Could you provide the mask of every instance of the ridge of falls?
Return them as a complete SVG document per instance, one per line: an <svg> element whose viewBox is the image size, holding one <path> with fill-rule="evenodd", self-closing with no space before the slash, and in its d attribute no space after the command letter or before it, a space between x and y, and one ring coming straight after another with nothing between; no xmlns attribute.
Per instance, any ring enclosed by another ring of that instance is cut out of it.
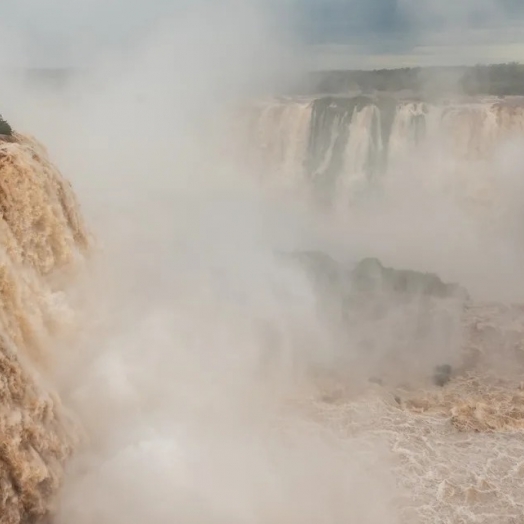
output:
<svg viewBox="0 0 524 524"><path fill-rule="evenodd" d="M416 170L425 172L425 183L438 184L441 189L469 202L485 204L493 200L493 175L491 167L501 148L524 136L524 105L496 99L487 99L464 103L445 102L437 103L368 96L344 97L327 96L314 99L278 99L262 102L250 108L244 145L251 163L260 166L261 172L272 173L271 183L298 188L305 186L315 193L315 199L327 205L341 199L350 202L363 193L380 189L394 177L411 175Z"/></svg>

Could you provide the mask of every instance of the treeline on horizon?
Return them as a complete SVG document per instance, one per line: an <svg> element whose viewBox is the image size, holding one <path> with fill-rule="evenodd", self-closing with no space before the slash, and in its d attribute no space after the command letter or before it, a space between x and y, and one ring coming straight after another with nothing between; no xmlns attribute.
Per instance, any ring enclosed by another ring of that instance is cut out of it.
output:
<svg viewBox="0 0 524 524"><path fill-rule="evenodd" d="M383 92L396 92L407 91L413 93L430 95L451 94L461 94L470 96L487 95L503 97L514 95L524 95L524 64L513 62L501 64L446 67L421 67L373 70L371 71L357 70L321 71L310 73L307 78L305 86L305 94L338 94L356 91L364 93Z"/></svg>
<svg viewBox="0 0 524 524"><path fill-rule="evenodd" d="M377 92L407 92L421 96L462 95L472 96L487 95L502 97L524 95L524 64L513 62L500 64L468 66L428 67L419 67L367 70L328 70L311 72L297 84L294 82L291 94L312 95L327 94L341 94L355 92L370 94ZM86 71L76 69L60 68L48 69L44 68L20 69L9 71L24 80L27 84L53 88L63 88L72 77Z"/></svg>

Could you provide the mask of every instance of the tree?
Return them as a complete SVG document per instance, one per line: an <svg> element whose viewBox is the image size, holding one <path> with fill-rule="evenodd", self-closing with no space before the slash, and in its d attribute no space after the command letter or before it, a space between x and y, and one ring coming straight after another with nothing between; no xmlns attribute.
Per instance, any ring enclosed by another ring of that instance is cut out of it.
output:
<svg viewBox="0 0 524 524"><path fill-rule="evenodd" d="M9 123L0 115L0 135L5 135L12 136L13 132L13 131Z"/></svg>

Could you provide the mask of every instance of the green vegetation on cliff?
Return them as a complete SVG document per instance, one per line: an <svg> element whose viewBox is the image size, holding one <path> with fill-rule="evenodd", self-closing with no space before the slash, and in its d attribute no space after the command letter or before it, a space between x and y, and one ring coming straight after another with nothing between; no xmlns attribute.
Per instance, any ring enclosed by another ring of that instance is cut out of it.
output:
<svg viewBox="0 0 524 524"><path fill-rule="evenodd" d="M9 123L0 115L0 135L5 135L10 136L14 133Z"/></svg>

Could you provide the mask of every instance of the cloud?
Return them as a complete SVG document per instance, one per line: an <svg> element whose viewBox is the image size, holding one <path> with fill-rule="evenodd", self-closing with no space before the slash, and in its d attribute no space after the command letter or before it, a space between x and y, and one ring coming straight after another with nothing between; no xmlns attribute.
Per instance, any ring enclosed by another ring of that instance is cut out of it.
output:
<svg viewBox="0 0 524 524"><path fill-rule="evenodd" d="M291 21L301 40L307 44L347 43L363 45L372 53L403 53L438 36L447 44L457 42L461 39L471 41L480 38L478 31L483 30L483 44L496 44L507 39L504 34L510 28L524 28L524 3L519 0L282 0L257 0L259 4L273 11L275 20L286 18L285 23ZM0 40L12 39L14 33L23 44L23 52L26 62L22 65L45 66L83 65L110 49L125 49L141 38L160 21L170 17L179 17L196 4L212 4L211 0L201 0L195 3L189 0L60 0L19 0L15 3L3 3L0 7ZM517 36L524 42L524 31Z"/></svg>
<svg viewBox="0 0 524 524"><path fill-rule="evenodd" d="M362 43L375 44L379 40L384 48L392 48L391 36L398 41L414 45L424 40L428 34L441 33L450 34L482 29L500 29L499 34L491 33L492 41L496 42L507 27L524 24L524 4L517 0L466 0L458 2L454 0L297 0L295 7L301 22L301 31L310 43Z"/></svg>

